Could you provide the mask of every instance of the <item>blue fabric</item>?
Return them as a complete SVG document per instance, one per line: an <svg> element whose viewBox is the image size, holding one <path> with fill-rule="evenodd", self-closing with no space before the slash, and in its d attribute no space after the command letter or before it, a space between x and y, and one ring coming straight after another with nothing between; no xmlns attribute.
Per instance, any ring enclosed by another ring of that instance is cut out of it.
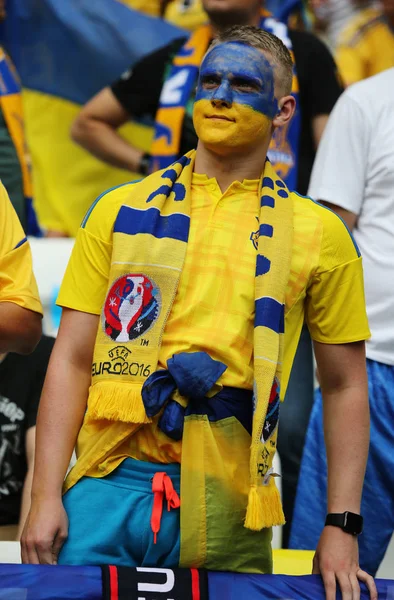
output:
<svg viewBox="0 0 394 600"><path fill-rule="evenodd" d="M82 105L101 89L110 84L126 69L140 60L144 56L169 43L174 39L184 35L184 31L161 19L150 17L115 0L39 0L13 0L7 3L7 18L0 28L0 40L11 55L25 87L64 98Z"/></svg>
<svg viewBox="0 0 394 600"><path fill-rule="evenodd" d="M177 402L171 401L171 396L177 387L182 396L187 397L192 403L201 401L228 367L221 362L213 360L206 352L197 352L185 353L174 354L167 362L168 369L157 371L148 377L142 388L142 398L147 415L151 417L159 413L167 401L159 426L161 430L173 439L178 440L182 439L185 410Z"/></svg>
<svg viewBox="0 0 394 600"><path fill-rule="evenodd" d="M41 565L28 565L0 564L0 600L103 600L101 567L83 566L78 567L66 566L57 567ZM209 600L238 600L246 598L250 600L276 600L284 598L291 600L325 600L323 584L319 576L306 576L260 575L219 572L208 572ZM394 581L384 580L375 580L380 600L388 600L394 596ZM361 583L361 600L369 600L369 595L365 586ZM341 599L338 593L337 600Z"/></svg>
<svg viewBox="0 0 394 600"><path fill-rule="evenodd" d="M69 536L59 556L59 565L90 565L113 564L119 566L138 566L177 567L179 563L180 541L180 509L168 511L164 503L160 530L155 545L150 523L153 503L152 478L156 472L166 472L170 477L176 491L180 494L180 466L176 464L162 465L127 458L110 474L103 478L84 477L64 495L63 501L69 520Z"/></svg>
<svg viewBox="0 0 394 600"><path fill-rule="evenodd" d="M394 366L385 365L375 361L367 360L368 381L371 421L371 438L369 455L363 491L361 511L364 518L364 532L359 538L360 562L361 567L371 574L375 574L384 556L394 530L394 463L393 440L394 406ZM324 447L322 395L317 391L307 434L300 474L289 547L297 549L315 549L324 523L327 510L326 494L327 490L327 468Z"/></svg>
<svg viewBox="0 0 394 600"><path fill-rule="evenodd" d="M254 327L263 326L267 327L278 333L284 333L284 305L273 298L269 297L263 297L256 300L255 307L255 320ZM258 271L255 275L259 275Z"/></svg>
<svg viewBox="0 0 394 600"><path fill-rule="evenodd" d="M189 229L190 217L182 214L175 214L167 216L161 216L159 209L153 207L145 210L135 209L129 206L122 206L120 209L114 225L114 233L124 233L130 235L134 235L142 233L146 234L150 234L156 238L169 238L187 242Z"/></svg>

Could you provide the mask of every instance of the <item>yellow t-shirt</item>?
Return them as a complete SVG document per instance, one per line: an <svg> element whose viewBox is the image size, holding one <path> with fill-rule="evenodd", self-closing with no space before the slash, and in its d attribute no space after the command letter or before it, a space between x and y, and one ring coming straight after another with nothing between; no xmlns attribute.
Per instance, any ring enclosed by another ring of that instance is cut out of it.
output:
<svg viewBox="0 0 394 600"><path fill-rule="evenodd" d="M185 3L185 0L172 0L168 5L165 14L165 19L180 27L188 30L193 31L208 21L208 17L203 8L201 0L193 0Z"/></svg>
<svg viewBox="0 0 394 600"><path fill-rule="evenodd" d="M32 257L30 247L24 232L6 191L2 183L0 181L0 302L12 302L22 307L43 314L36 282L32 268Z"/></svg>
<svg viewBox="0 0 394 600"><path fill-rule="evenodd" d="M394 66L394 33L379 10L372 8L366 8L345 28L339 39L336 51L336 59L340 73L346 85L350 85Z"/></svg>
<svg viewBox="0 0 394 600"><path fill-rule="evenodd" d="M254 289L259 207L258 181L234 182L223 195L215 179L208 179L205 175L193 174L191 193L191 225L185 263L176 297L165 328L159 358L159 367L165 367L169 357L178 352L206 351L215 359L229 366L219 381L224 385L251 389L253 380ZM370 335L366 316L361 258L353 240L343 223L335 213L307 198L295 195L294 210L294 238L290 278L286 296L284 365L280 393L284 397L301 330L305 319L314 340L325 343L338 344L367 339ZM112 247L112 226L122 201L132 193L132 186L126 184L102 196L93 207L80 229L58 298L58 305L99 315L102 309L107 289ZM181 442L174 442L158 429L157 420L145 426L123 443L105 463L105 471L110 472L125 456L162 463L180 461ZM100 466L87 473L92 476L104 476Z"/></svg>

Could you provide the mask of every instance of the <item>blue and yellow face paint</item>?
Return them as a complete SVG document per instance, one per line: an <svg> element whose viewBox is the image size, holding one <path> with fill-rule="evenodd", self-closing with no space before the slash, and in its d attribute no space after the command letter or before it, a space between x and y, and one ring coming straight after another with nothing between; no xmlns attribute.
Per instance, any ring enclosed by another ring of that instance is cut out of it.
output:
<svg viewBox="0 0 394 600"><path fill-rule="evenodd" d="M201 66L193 115L193 121L199 139L207 146L219 146L233 148L249 146L270 137L273 117L278 113L278 103L275 97L274 68L262 52L255 48L239 42L227 42L214 47L206 56Z"/></svg>

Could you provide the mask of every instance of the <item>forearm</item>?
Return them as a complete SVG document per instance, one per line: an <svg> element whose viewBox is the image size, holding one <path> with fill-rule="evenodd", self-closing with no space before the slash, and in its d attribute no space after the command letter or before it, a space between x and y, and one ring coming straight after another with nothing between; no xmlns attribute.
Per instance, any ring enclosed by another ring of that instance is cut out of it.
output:
<svg viewBox="0 0 394 600"><path fill-rule="evenodd" d="M324 407L324 426L328 467L328 512L340 513L348 510L356 513L360 513L361 496L369 445L369 412L367 384L361 384L331 392L323 391Z"/></svg>
<svg viewBox="0 0 394 600"><path fill-rule="evenodd" d="M58 496L61 492L63 483L85 412L90 382L90 372L76 362L64 359L61 354L54 351L48 370L39 409L37 421L37 432L34 477L32 488L32 498Z"/></svg>
<svg viewBox="0 0 394 600"><path fill-rule="evenodd" d="M73 140L86 149L97 158L115 167L135 172L139 172L139 165L143 152L132 146L120 136L116 129L104 122L94 119L86 119L84 120L75 122L72 129L72 134Z"/></svg>
<svg viewBox="0 0 394 600"><path fill-rule="evenodd" d="M13 352L24 354L28 354L32 352L40 339L42 332L42 318L40 314L19 306L12 302L0 302L0 353Z"/></svg>

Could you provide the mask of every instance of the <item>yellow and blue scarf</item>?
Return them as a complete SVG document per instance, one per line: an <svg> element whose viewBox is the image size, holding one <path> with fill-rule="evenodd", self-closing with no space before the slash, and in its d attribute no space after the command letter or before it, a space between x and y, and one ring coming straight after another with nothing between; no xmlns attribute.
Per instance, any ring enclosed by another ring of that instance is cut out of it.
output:
<svg viewBox="0 0 394 600"><path fill-rule="evenodd" d="M15 147L21 168L27 217L27 234L41 236L41 231L38 225L32 203L32 182L29 167L26 159L27 151L24 131L22 101L21 94L21 88L18 76L12 62L0 46L0 106L13 143Z"/></svg>
<svg viewBox="0 0 394 600"><path fill-rule="evenodd" d="M86 415L78 440L78 460L65 482L66 491L92 467L103 463L119 444L143 425L151 422L142 399L142 388L151 374L156 372L161 341L177 290L187 250L191 208L191 180L194 167L195 151L191 151L163 171L155 173L133 185L129 201L120 208L113 229L113 245L109 284L95 343L91 384ZM284 331L285 291L289 279L293 232L293 203L292 196L267 159L259 188L261 201L259 235L255 277L254 381L252 435L241 433L242 454L245 458L241 466L237 451L237 439L221 440L232 451L226 458L242 471L245 487L238 496L244 502L241 508L247 529L257 531L285 522L272 467L276 444ZM220 509L222 497L227 498L232 486L237 487L239 478L231 476L222 486L224 457L216 463L210 456L210 430L208 421L198 414L185 419L182 447L182 461L181 556L183 563L201 564L202 558L187 555L197 546L193 541L197 524L204 521L194 511L213 503ZM202 439L193 433L203 427L206 436L201 464L196 454L201 453ZM173 397L183 405L189 401L177 391ZM209 479L212 483L210 488L214 493L208 494Z"/></svg>
<svg viewBox="0 0 394 600"><path fill-rule="evenodd" d="M205 25L196 30L174 58L171 69L163 86L159 107L156 117L154 138L151 149L151 172L165 168L177 159L179 153L183 124L187 106L193 94L197 81L199 68L212 38L212 31L210 25ZM296 112L288 127L276 128L267 154L275 170L291 190L296 189L298 169L299 140L301 124L300 109L298 105L299 88L295 62L287 26L264 12L259 27L279 37L290 51L292 55L294 66L292 93L297 102Z"/></svg>

